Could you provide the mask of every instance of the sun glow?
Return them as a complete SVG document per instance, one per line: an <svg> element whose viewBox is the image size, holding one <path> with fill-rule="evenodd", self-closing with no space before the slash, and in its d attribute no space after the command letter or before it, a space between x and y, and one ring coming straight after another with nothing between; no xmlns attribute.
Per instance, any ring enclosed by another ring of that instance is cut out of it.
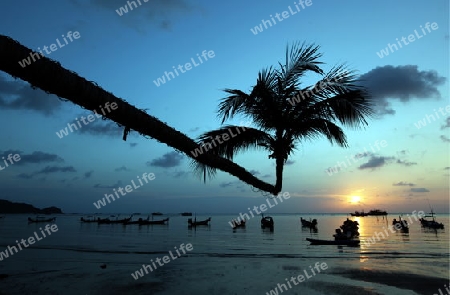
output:
<svg viewBox="0 0 450 295"><path fill-rule="evenodd" d="M350 203L355 204L359 203L361 201L361 197L359 196L351 196L350 199Z"/></svg>

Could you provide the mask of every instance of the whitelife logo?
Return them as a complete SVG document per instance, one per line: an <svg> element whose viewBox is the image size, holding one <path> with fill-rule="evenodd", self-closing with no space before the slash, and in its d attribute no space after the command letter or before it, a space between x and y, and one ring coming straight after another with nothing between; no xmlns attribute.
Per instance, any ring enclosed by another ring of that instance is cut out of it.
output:
<svg viewBox="0 0 450 295"><path fill-rule="evenodd" d="M77 31L74 32L70 31L68 32L67 32L66 36L62 35L65 44L61 44L59 38L56 39L56 43L57 43L59 47L58 48L56 44L51 44L50 46L43 46L43 49L48 55L55 51L59 48L61 48L69 44L67 41L66 37L72 42L77 39L81 37L79 32ZM37 52L30 52L30 55L26 58L21 61L18 62L21 67L23 68L35 61L40 59L40 58L45 56L39 46L38 49L39 53ZM49 47L51 51L48 50Z"/></svg>

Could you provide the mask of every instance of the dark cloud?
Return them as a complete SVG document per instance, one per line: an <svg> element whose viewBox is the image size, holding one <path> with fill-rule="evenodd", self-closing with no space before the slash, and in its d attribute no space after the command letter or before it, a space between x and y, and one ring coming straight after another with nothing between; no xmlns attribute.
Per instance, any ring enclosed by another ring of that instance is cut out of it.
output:
<svg viewBox="0 0 450 295"><path fill-rule="evenodd" d="M387 157L379 156L381 157L375 156L371 156L367 163L365 163L359 166L359 169L364 170L362 169L367 169L376 168L384 166L387 162L387 160L391 160L393 158L391 157Z"/></svg>
<svg viewBox="0 0 450 295"><path fill-rule="evenodd" d="M255 176L260 174L260 172L256 170L252 170L248 172L252 173L251 174Z"/></svg>
<svg viewBox="0 0 450 295"><path fill-rule="evenodd" d="M405 160L401 160L399 159L395 162L397 163L408 167L413 165L417 165L417 163L415 162L409 162Z"/></svg>
<svg viewBox="0 0 450 295"><path fill-rule="evenodd" d="M415 184L411 183L409 183L401 181L402 182L394 183L393 186L415 186Z"/></svg>
<svg viewBox="0 0 450 295"><path fill-rule="evenodd" d="M165 154L160 158L155 159L147 162L147 166L163 167L166 168L179 166L183 157L182 155L174 151L175 152L170 152Z"/></svg>
<svg viewBox="0 0 450 295"><path fill-rule="evenodd" d="M291 165L295 163L295 161L293 160L287 160L285 163L286 167L287 165Z"/></svg>
<svg viewBox="0 0 450 295"><path fill-rule="evenodd" d="M97 188L106 188L110 189L113 188L117 188L123 185L122 184L122 183L119 179L115 184L111 185L106 185L96 184L92 187Z"/></svg>
<svg viewBox="0 0 450 295"><path fill-rule="evenodd" d="M84 178L86 179L91 177L94 171L92 170L84 173Z"/></svg>
<svg viewBox="0 0 450 295"><path fill-rule="evenodd" d="M72 166L60 167L52 166L48 166L43 169L39 171L34 173L35 175L38 174L42 174L59 173L72 172L76 172L75 168Z"/></svg>
<svg viewBox="0 0 450 295"><path fill-rule="evenodd" d="M124 166L120 166L122 167L115 168L114 171L118 172L123 171L132 171L130 170L126 167Z"/></svg>
<svg viewBox="0 0 450 295"><path fill-rule="evenodd" d="M122 138L124 127L119 127L115 122L108 120L102 120L98 118L94 121L86 125L85 126L82 122L82 127L77 130L76 132L85 133L83 134L97 135L95 136L101 135L114 137L118 137ZM130 133L129 135L133 134L134 133ZM80 118L81 116L77 117ZM74 122L69 122L72 123Z"/></svg>
<svg viewBox="0 0 450 295"><path fill-rule="evenodd" d="M430 192L428 189L424 188L411 188L411 191L414 192Z"/></svg>
<svg viewBox="0 0 450 295"><path fill-rule="evenodd" d="M449 128L450 126L450 117L447 117L444 125L440 127L442 128L441 129Z"/></svg>
<svg viewBox="0 0 450 295"><path fill-rule="evenodd" d="M219 186L223 188L232 186L234 183L232 182L228 182L226 183L221 183Z"/></svg>
<svg viewBox="0 0 450 295"><path fill-rule="evenodd" d="M450 167L445 167L444 170L450 170Z"/></svg>
<svg viewBox="0 0 450 295"><path fill-rule="evenodd" d="M182 15L192 12L193 7L184 0L151 0L147 2L141 1L141 6L137 0L132 1L114 0L90 0L91 4L104 9L109 13L113 13L117 20L130 27L140 32L143 32L143 28L148 27L148 23L152 24L161 29L166 30L170 29L175 21L179 19ZM125 13L121 16L115 11L124 6L128 7L128 13ZM137 6L132 5L132 11L126 2L135 2ZM74 0L72 2L80 2Z"/></svg>
<svg viewBox="0 0 450 295"><path fill-rule="evenodd" d="M196 127L191 129L190 128L189 132L195 132L201 129L199 128L201 127Z"/></svg>
<svg viewBox="0 0 450 295"><path fill-rule="evenodd" d="M70 173L77 172L75 168L72 166L59 167L55 166L46 166L46 167L38 171L34 172L30 174L24 173L17 175L17 177L25 179L30 179L37 175L42 174L46 175L54 173Z"/></svg>
<svg viewBox="0 0 450 295"><path fill-rule="evenodd" d="M189 175L190 173L191 172L183 171L178 171L173 173L173 177L178 178L185 177Z"/></svg>
<svg viewBox="0 0 450 295"><path fill-rule="evenodd" d="M16 154L20 155L20 161L16 162L15 163L15 164L20 165L31 163L35 164L51 162L65 162L62 158L55 154L51 154L39 151L34 151L34 152L30 154L26 154L19 150L6 150L8 151L3 151L5 152L0 151L0 158L3 157L7 158L9 154L15 155Z"/></svg>
<svg viewBox="0 0 450 295"><path fill-rule="evenodd" d="M450 142L450 139L447 137L443 135L441 135L440 138L443 142Z"/></svg>
<svg viewBox="0 0 450 295"><path fill-rule="evenodd" d="M18 80L8 81L4 75L0 75L0 110L29 110L38 112L47 116L51 115L61 108L62 101L57 98L57 96L48 94L39 89L33 89L28 83Z"/></svg>
<svg viewBox="0 0 450 295"><path fill-rule="evenodd" d="M395 110L392 109L389 100L398 100L402 102L408 102L414 99L419 99L426 100L434 98L442 98L437 88L445 83L446 78L439 75L435 70L423 71L418 70L418 66L414 65L396 66L387 65L382 67L378 67L360 76L361 81L360 84L367 87L374 101L378 115L395 114Z"/></svg>
<svg viewBox="0 0 450 295"><path fill-rule="evenodd" d="M266 174L261 177L263 178L268 178L272 176L270 174Z"/></svg>
<svg viewBox="0 0 450 295"><path fill-rule="evenodd" d="M132 147L132 148L138 145L138 143L130 143L130 147Z"/></svg>

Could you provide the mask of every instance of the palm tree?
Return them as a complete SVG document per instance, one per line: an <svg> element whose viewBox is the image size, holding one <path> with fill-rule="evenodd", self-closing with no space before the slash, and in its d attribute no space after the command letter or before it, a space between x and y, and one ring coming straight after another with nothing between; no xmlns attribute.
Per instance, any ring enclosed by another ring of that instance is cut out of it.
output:
<svg viewBox="0 0 450 295"><path fill-rule="evenodd" d="M256 128L248 127L241 133L219 144L214 143L215 147L208 149L206 153L224 157L230 160L238 153L253 148L267 151L270 159L274 159L276 166L276 177L275 192L280 192L282 188L283 167L298 143L304 140L325 136L330 142L342 147L348 146L345 134L338 123L344 126L358 128L368 125L365 118L373 115L370 98L365 89L359 86L354 71L347 70L344 64L333 67L326 75L319 65L323 63L317 60L323 55L318 52L319 46L296 43L286 49L286 58L284 64L279 63L279 68L270 67L259 72L257 80L250 93L235 89L225 89L227 96L221 100L218 110L218 117L222 119L222 124L227 120L239 115L252 120ZM218 129L206 132L197 139L200 146L212 146L211 140L241 126L227 125ZM213 177L218 169L193 159L191 163L195 172L206 180L206 175ZM314 85L302 86L300 80L308 71L320 75L321 79Z"/></svg>
<svg viewBox="0 0 450 295"><path fill-rule="evenodd" d="M191 152L199 147L195 141L142 110L136 108L125 101L104 90L94 82L86 80L75 73L62 67L59 63L45 57L35 57L36 61L25 67L20 66L18 62L30 56L33 51L7 36L0 35L0 70L30 83L32 87L37 87L48 93L54 94L61 98L69 100L85 109L98 110L98 106L104 106L107 102L117 104L118 108L112 112L106 113L105 117L125 127L123 139L125 140L129 131L134 130L142 135L151 137L171 147L180 151L188 156L193 157ZM196 162L227 172L252 186L263 191L276 194L275 187L257 178L248 171L231 161L210 153L195 156Z"/></svg>

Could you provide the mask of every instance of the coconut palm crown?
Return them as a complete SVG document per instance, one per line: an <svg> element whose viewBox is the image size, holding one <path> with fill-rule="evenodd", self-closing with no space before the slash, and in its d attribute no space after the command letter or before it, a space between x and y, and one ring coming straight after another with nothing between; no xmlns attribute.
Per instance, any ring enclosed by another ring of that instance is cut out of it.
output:
<svg viewBox="0 0 450 295"><path fill-rule="evenodd" d="M371 99L366 89L358 85L354 70L347 70L345 64L335 66L326 74L319 66L323 63L317 60L323 55L317 51L321 48L313 44L295 43L286 49L285 64L279 63L279 68L270 67L260 71L256 83L249 94L237 89L225 89L227 96L221 100L217 113L223 124L227 120L237 116L243 116L253 121L253 127L247 127L239 134L206 151L231 160L236 154L251 148L265 150L269 153L269 159L274 159L276 167L276 178L275 191L280 192L282 187L283 168L290 155L298 144L306 139L314 139L320 136L325 136L331 143L343 147L348 147L346 137L342 129L338 124L345 127L360 128L368 125L366 119L373 115ZM226 125L221 128L204 133L198 139L198 143L202 146L208 145L212 139L227 133L234 128L242 128L242 126ZM206 182L206 175L213 178L217 169L201 163L193 159L191 163L195 173L202 176ZM320 75L321 79L314 85L302 86L299 80L310 72Z"/></svg>

